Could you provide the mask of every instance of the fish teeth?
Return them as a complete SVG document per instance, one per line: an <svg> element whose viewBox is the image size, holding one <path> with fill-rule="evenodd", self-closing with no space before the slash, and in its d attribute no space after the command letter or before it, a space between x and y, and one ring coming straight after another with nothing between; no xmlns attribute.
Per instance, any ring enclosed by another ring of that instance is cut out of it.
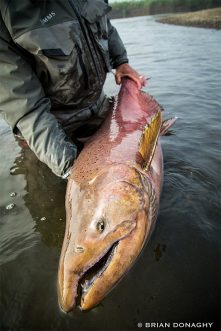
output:
<svg viewBox="0 0 221 331"><path fill-rule="evenodd" d="M91 281L87 280L85 280L83 284L80 284L82 289L83 294L84 293L88 291L87 290L90 286L91 285Z"/></svg>

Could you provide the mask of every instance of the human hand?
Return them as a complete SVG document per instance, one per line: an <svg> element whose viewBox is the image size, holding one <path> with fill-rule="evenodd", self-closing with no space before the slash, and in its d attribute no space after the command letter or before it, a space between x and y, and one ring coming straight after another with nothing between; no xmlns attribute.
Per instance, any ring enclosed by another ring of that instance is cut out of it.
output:
<svg viewBox="0 0 221 331"><path fill-rule="evenodd" d="M139 73L135 70L127 63L119 65L116 69L115 78L116 84L120 85L123 77L128 77L132 79L135 83L137 83L139 89L140 89L146 85L146 80L144 76L139 75Z"/></svg>

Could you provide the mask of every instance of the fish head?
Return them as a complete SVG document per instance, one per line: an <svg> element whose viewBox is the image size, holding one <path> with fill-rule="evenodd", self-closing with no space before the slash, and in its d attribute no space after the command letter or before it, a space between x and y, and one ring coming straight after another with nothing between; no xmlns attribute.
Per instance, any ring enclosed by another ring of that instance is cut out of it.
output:
<svg viewBox="0 0 221 331"><path fill-rule="evenodd" d="M78 304L82 310L89 309L97 305L104 297L117 283L131 266L141 250L145 241L146 234L149 224L147 220L148 216L148 212L149 198L144 189L140 174L132 168L125 166L113 166L97 175L92 180L79 184L70 178L67 190L66 203L67 219L65 236L59 265L58 280L58 290L60 307L67 312L73 309Z"/></svg>

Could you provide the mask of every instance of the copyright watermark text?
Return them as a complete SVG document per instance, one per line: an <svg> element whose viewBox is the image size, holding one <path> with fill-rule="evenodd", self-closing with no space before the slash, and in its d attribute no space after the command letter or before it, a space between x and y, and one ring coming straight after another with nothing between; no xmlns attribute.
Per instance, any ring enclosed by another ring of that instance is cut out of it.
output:
<svg viewBox="0 0 221 331"><path fill-rule="evenodd" d="M181 328L185 329L186 328L194 329L192 328L205 328L211 329L213 325L213 322L171 322L160 322L162 323L154 322L138 322L137 325L138 328L147 328L151 329L156 328L156 329L163 328L177 329Z"/></svg>

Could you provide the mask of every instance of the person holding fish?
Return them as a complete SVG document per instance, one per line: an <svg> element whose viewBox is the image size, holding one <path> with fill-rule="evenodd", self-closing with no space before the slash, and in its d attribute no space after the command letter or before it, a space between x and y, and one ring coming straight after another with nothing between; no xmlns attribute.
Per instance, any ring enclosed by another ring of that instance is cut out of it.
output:
<svg viewBox="0 0 221 331"><path fill-rule="evenodd" d="M129 65L126 51L122 41L107 16L111 9L107 1L97 0L78 1L68 0L25 0L21 1L13 0L2 0L0 6L0 109L6 122L10 125L14 134L25 140L31 149L41 161L45 163L57 175L67 179L70 170L79 152L78 143L78 138L92 135L98 128L108 113L109 103L103 92L103 87L107 72L116 69L115 75L116 83L121 84L122 77L127 76L137 83L139 88L145 85L145 78L141 76Z"/></svg>

